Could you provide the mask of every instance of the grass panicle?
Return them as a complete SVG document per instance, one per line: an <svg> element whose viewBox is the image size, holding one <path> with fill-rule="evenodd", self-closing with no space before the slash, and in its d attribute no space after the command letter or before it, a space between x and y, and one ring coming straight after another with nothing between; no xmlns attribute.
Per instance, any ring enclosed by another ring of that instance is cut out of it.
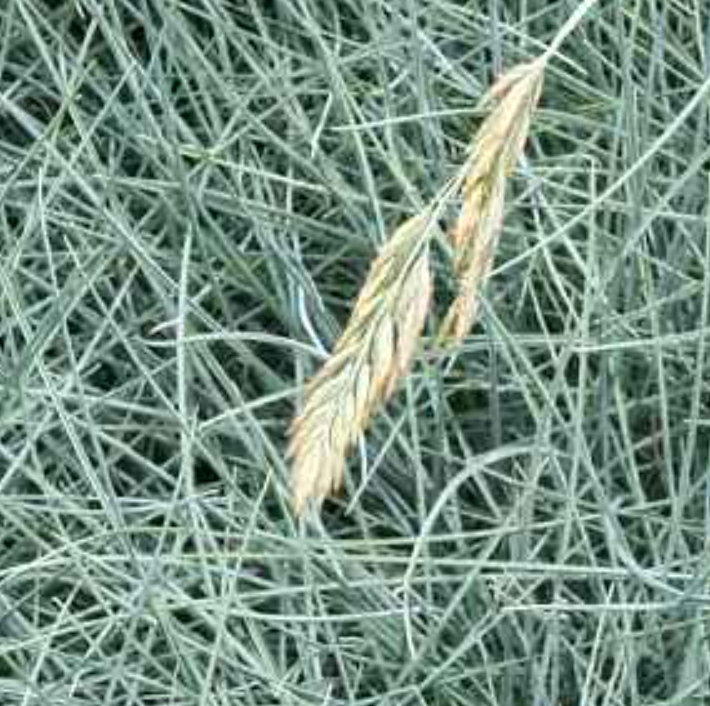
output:
<svg viewBox="0 0 710 706"><path fill-rule="evenodd" d="M507 178L520 159L528 134L532 115L538 102L542 87L545 62L540 59L513 67L497 80L482 101L482 107L492 109L474 137L469 159L465 168L467 172L463 188L463 203L459 216L451 234L458 293L446 315L439 332L439 340L444 343L460 343L473 325L477 311L481 288L490 272L503 218Z"/></svg>
<svg viewBox="0 0 710 706"><path fill-rule="evenodd" d="M377 407L389 397L408 368L426 318L431 291L428 248L432 207L406 221L393 235L371 269L347 325L330 358L307 386L304 407L291 427L290 455L293 461L292 482L294 512L301 515L309 500L320 501L341 487L348 452L367 425ZM520 157L529 129L531 116L541 91L544 61L538 60L515 67L500 78L483 99L484 106L494 106L474 140L471 155L464 168L463 205L452 235L459 292L440 329L440 340L462 340L475 318L478 291L490 270L495 245L503 214L506 179Z"/></svg>
<svg viewBox="0 0 710 706"><path fill-rule="evenodd" d="M303 410L292 425L290 451L293 462L292 488L294 510L300 515L310 500L320 501L341 487L347 453L365 428L377 407L389 397L409 367L427 314L431 291L428 238L429 216L423 213L409 219L397 229L373 264L347 325L330 358L307 386Z"/></svg>

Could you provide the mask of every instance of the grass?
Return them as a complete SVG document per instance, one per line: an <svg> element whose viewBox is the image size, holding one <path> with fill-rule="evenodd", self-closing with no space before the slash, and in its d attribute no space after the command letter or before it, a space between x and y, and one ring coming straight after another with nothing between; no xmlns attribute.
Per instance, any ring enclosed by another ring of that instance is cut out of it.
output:
<svg viewBox="0 0 710 706"><path fill-rule="evenodd" d="M343 329L372 259L393 227L423 207L461 163L479 115L472 108L501 69L538 56L576 4L562 0L490 1L414 0L128 2L8 0L0 5L0 703L10 706L213 706L290 704L493 705L531 704L664 706L702 703L710 698L708 636L710 406L706 344L710 311L710 147L710 11L701 0L602 0L552 60L523 164L511 177L504 231L475 328L454 351L427 350L350 459L344 495L325 504L321 517L296 521L289 505L287 431L304 387ZM431 251L438 295L424 339L432 339L454 293L447 251Z"/></svg>

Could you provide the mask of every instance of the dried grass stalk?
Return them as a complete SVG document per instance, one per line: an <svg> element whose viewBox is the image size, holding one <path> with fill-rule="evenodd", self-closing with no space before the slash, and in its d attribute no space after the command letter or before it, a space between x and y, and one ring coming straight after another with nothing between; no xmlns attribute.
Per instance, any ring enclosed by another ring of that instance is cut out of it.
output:
<svg viewBox="0 0 710 706"><path fill-rule="evenodd" d="M304 408L291 427L290 455L293 463L292 478L293 507L296 513L301 514L309 500L320 501L341 487L347 454L367 425L374 412L391 394L408 369L427 314L431 292L431 281L427 235L429 216L425 213L410 219L397 229L373 264L347 325L330 358L306 387Z"/></svg>
<svg viewBox="0 0 710 706"><path fill-rule="evenodd" d="M456 180L439 194L429 209L400 226L372 266L349 321L329 360L306 387L304 408L291 427L290 457L293 461L293 508L300 515L309 501L320 501L341 486L347 454L378 407L389 397L411 362L425 319L431 294L431 278L429 266L429 222L440 209L444 199L463 182L463 204L451 236L458 291L439 332L439 342L461 342L475 320L479 292L491 269L503 217L506 181L522 154L532 115L539 101L546 62L558 52L560 45L598 0L582 0L546 50L537 60L514 67L497 80L481 103L491 111L474 137L470 156Z"/></svg>
<svg viewBox="0 0 710 706"><path fill-rule="evenodd" d="M529 130L530 120L539 99L542 86L545 61L541 59L514 67L500 77L482 101L483 108L492 106L491 111L475 135L466 168L467 172L463 188L463 205L451 236L458 293L446 316L439 332L439 341L449 343L460 343L472 326L477 312L480 290L490 271L503 218L506 180L520 159Z"/></svg>

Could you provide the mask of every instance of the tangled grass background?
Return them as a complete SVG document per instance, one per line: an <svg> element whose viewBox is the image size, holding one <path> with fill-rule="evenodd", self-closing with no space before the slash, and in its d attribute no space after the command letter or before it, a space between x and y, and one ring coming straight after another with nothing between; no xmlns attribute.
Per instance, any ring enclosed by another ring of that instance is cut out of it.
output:
<svg viewBox="0 0 710 706"><path fill-rule="evenodd" d="M459 165L479 117L472 108L501 69L537 56L576 3L563 0L316 0L74 1L8 0L0 4L0 696L2 704L82 706L333 704L697 704L708 698L709 375L706 359L709 296L710 10L702 0L601 0L549 69L525 163L513 174L503 237L476 327L455 352L424 354L350 461L346 495L326 504L321 518L298 522L289 508L286 430L308 379L337 339L372 259L393 225L422 206ZM444 252L435 252L437 289L454 293Z"/></svg>

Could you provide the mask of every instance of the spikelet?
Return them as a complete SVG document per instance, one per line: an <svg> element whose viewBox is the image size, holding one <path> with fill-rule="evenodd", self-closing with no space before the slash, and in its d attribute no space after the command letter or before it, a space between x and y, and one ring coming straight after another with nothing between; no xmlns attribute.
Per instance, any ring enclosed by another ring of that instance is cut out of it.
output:
<svg viewBox="0 0 710 706"><path fill-rule="evenodd" d="M530 121L541 92L545 63L542 59L513 67L496 81L482 101L482 106L491 110L474 137L470 156L465 167L467 171L463 188L462 208L451 235L454 252L454 266L459 293L446 314L438 335L441 343L460 343L472 326L477 312L480 290L490 271L503 218L506 180L520 158L529 130Z"/></svg>
<svg viewBox="0 0 710 706"><path fill-rule="evenodd" d="M398 381L405 375L415 351L428 309L431 292L428 241L429 216L426 212L410 219L398 228L373 263L346 327L331 356L306 387L304 407L292 426L289 453L292 459L292 502L296 514L301 514L310 500L318 502L341 487L348 452L366 427L374 412L393 392Z"/></svg>

